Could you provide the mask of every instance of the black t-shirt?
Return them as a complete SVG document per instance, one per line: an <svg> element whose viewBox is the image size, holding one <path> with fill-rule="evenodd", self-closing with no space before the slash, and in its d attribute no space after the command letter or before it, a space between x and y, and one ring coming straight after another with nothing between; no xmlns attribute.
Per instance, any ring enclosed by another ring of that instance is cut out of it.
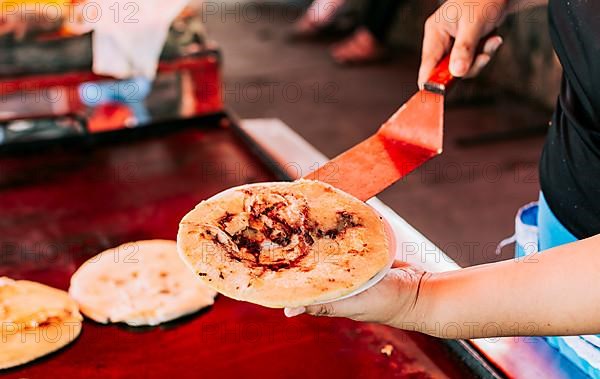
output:
<svg viewBox="0 0 600 379"><path fill-rule="evenodd" d="M540 170L541 187L549 206L561 223L578 238L584 238L600 233L600 0L549 0L549 17L551 38L555 49L563 68L563 75L560 93L541 159Z"/></svg>

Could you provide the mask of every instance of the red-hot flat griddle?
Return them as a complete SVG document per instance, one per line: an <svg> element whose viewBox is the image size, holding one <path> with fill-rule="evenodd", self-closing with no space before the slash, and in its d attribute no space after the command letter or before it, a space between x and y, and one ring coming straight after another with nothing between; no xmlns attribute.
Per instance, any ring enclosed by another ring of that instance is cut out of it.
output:
<svg viewBox="0 0 600 379"><path fill-rule="evenodd" d="M48 144L34 153L0 152L0 275L37 281L66 290L72 274L82 262L101 251L128 241L157 238L174 239L180 219L199 202L225 189L250 182L269 181L277 179L252 151L255 147L237 137L237 125L227 116L160 128L148 128L145 135L136 130L123 131L118 138L86 146L71 144L58 148ZM152 328L131 328L120 325L101 325L85 319L81 336L65 349L21 367L2 372L8 378L163 378L168 377L191 378L344 378L461 378L492 374L481 367L477 356L463 350L452 351L445 342L422 335L344 319L301 317L287 320L281 311L237 301L221 296L211 308L172 323ZM390 357L380 352L388 344L393 347Z"/></svg>

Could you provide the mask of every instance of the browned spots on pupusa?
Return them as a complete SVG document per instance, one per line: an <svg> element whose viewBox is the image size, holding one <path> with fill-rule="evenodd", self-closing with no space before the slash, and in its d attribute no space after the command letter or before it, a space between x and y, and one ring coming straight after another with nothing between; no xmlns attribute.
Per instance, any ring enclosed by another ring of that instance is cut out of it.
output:
<svg viewBox="0 0 600 379"><path fill-rule="evenodd" d="M30 329L41 328L50 326L54 326L60 323L71 315L71 312L68 310L63 310L63 315L61 316L52 316L40 322L35 325L31 325L25 329Z"/></svg>
<svg viewBox="0 0 600 379"><path fill-rule="evenodd" d="M362 226L358 217L353 213L344 210L336 212L336 219L334 227L324 231L311 217L307 201L303 196L285 191L274 191L264 195L255 193L249 190L243 190L245 197L243 201L244 209L241 213L235 213L228 210L217 221L218 229L227 236L232 245L214 232L206 228L200 233L202 237L208 236L216 244L222 247L233 260L244 263L252 269L253 276L260 277L266 272L284 270L300 267L306 272L311 269L302 265L307 262L306 257L316 239L328 239L333 240L350 228ZM186 222L185 224L196 226L198 224ZM223 279L223 273L218 276Z"/></svg>
<svg viewBox="0 0 600 379"><path fill-rule="evenodd" d="M201 226L201 224L196 222L182 221L181 224L182 225L199 226L197 227Z"/></svg>
<svg viewBox="0 0 600 379"><path fill-rule="evenodd" d="M225 214L222 218L218 220L218 224L224 229L227 223L231 222L234 216L234 214L229 212L225 212Z"/></svg>
<svg viewBox="0 0 600 379"><path fill-rule="evenodd" d="M132 278L136 279L137 277L138 279L139 273L137 272L132 272L131 274Z"/></svg>
<svg viewBox="0 0 600 379"><path fill-rule="evenodd" d="M232 249L213 237L214 241L224 247L233 260L242 261L252 268L257 268L253 273L257 276L263 275L266 270L275 271L292 268L309 252L309 246L315 241L306 230L306 218L302 216L308 213L308 207L305 199L285 192L275 192L262 197L254 194L250 191L243 191L247 196L244 200L244 212L236 214L227 211L217 222L221 229L231 240L238 249ZM300 212L289 211L296 207L300 208ZM211 233L206 233L211 237Z"/></svg>
<svg viewBox="0 0 600 379"><path fill-rule="evenodd" d="M115 285L120 286L122 286L127 282L123 279L115 279L114 281Z"/></svg>
<svg viewBox="0 0 600 379"><path fill-rule="evenodd" d="M361 227L362 225L358 217L354 214L345 210L336 212L337 219L335 227L324 232L319 230L323 235L329 238L334 239L338 237L339 235L344 233L350 228Z"/></svg>
<svg viewBox="0 0 600 379"><path fill-rule="evenodd" d="M162 278L166 278L168 275L168 273L163 271L162 270L159 274L160 277Z"/></svg>
<svg viewBox="0 0 600 379"><path fill-rule="evenodd" d="M187 234L190 235L198 233L203 233L197 230L203 226L199 223L191 222L181 222L181 225L185 225L197 227L195 228L189 228L191 229L187 231Z"/></svg>

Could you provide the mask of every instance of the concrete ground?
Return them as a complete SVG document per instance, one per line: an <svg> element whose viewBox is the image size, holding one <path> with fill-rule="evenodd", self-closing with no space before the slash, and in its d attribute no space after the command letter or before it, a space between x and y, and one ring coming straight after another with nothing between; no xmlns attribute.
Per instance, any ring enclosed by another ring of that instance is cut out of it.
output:
<svg viewBox="0 0 600 379"><path fill-rule="evenodd" d="M281 119L328 156L334 156L368 136L416 91L416 75L419 61L417 52L399 50L392 61L376 66L343 68L334 64L328 54L328 44L323 42L309 43L289 42L290 21L297 15L272 9L230 4L229 8L224 8L205 16L209 33L221 46L224 58L224 95L228 106L242 118L276 117ZM472 138L492 133L518 131L533 127L542 128L550 118L549 111L537 109L514 96L496 94L483 98L472 91L472 86L460 84L446 106L444 153L383 193L379 197L463 266L512 257L512 247L506 248L500 256L495 254L496 243L513 233L515 213L520 206L537 198L538 190L537 165L544 139L540 132L532 136L484 142Z"/></svg>

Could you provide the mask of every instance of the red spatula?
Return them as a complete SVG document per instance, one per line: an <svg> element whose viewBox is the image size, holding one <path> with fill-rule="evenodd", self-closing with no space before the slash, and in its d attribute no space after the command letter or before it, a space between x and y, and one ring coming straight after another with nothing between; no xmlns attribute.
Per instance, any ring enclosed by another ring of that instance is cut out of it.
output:
<svg viewBox="0 0 600 379"><path fill-rule="evenodd" d="M320 180L351 194L364 201L376 195L395 182L399 180L430 159L442 153L444 96L446 91L454 79L449 71L449 55L438 64L426 85L410 99L372 136L333 159L320 168L306 176L305 179Z"/></svg>

